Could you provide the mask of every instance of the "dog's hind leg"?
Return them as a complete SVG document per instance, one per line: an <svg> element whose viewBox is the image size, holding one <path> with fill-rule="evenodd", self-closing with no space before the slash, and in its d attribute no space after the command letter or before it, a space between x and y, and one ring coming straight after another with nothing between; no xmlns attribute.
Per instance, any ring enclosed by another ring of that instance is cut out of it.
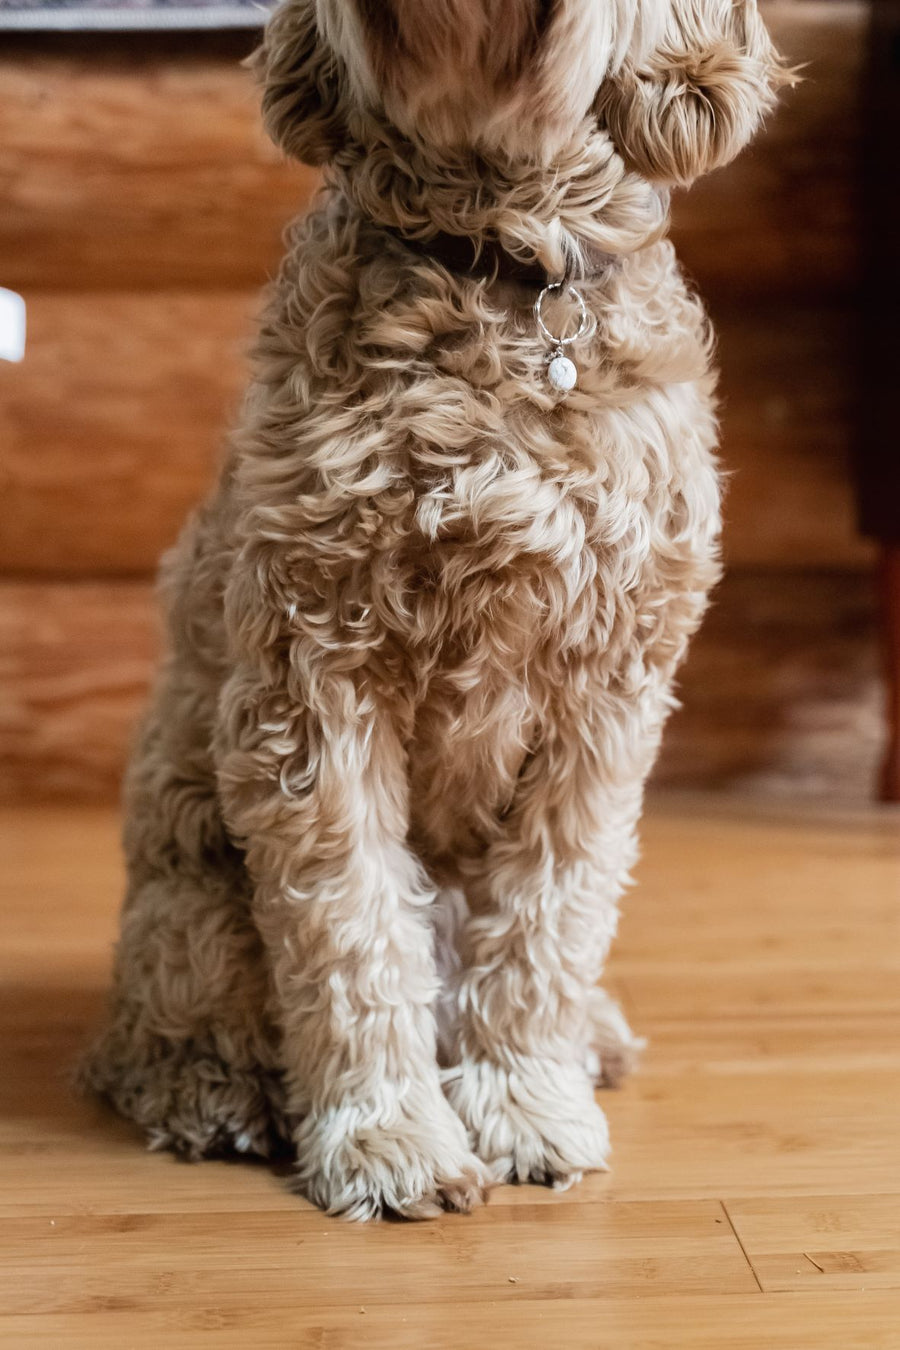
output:
<svg viewBox="0 0 900 1350"><path fill-rule="evenodd" d="M126 845L128 885L116 955L114 985L107 1025L85 1058L80 1079L144 1129L152 1147L167 1147L191 1157L233 1150L267 1155L286 1131L276 1061L276 1041L266 1016L267 981L260 940L250 915L248 889L241 853L229 841L222 823L206 741L211 690L205 691L190 671L170 666L159 688L134 758L126 791Z"/></svg>

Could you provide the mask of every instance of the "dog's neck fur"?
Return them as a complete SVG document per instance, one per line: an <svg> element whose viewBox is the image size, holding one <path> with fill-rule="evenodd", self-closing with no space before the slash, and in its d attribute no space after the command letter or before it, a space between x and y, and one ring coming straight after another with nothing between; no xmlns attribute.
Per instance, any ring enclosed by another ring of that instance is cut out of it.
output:
<svg viewBox="0 0 900 1350"><path fill-rule="evenodd" d="M466 236L478 250L496 245L521 264L538 268L550 278L595 273L598 254L617 256L634 252L662 236L668 227L668 194L627 171L606 133L592 125L561 152L551 169L523 160L502 163L468 151L454 157L423 148L385 128L347 141L326 170L326 180L374 224L425 244L442 235Z"/></svg>

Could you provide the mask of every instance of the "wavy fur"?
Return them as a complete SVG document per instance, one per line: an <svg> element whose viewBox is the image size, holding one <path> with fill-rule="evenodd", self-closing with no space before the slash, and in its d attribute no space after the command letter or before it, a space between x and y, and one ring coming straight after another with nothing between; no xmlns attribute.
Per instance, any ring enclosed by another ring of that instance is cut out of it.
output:
<svg viewBox="0 0 900 1350"><path fill-rule="evenodd" d="M254 382L218 484L163 570L171 646L128 776L126 841L129 875L110 1024L87 1063L86 1080L147 1129L151 1141L198 1155L226 1148L264 1153L285 1140L297 1155L297 1184L322 1207L363 1219L388 1209L416 1217L476 1203L489 1180L510 1176L566 1183L605 1161L608 1135L589 1072L617 1078L639 1047L614 1004L595 991L635 852L642 791L672 699L671 681L718 572L719 506L710 329L666 242L667 182L682 182L734 153L769 105L778 71L750 0L528 3L495 49L489 0L447 3L443 18L472 27L436 45L415 27L435 20L437 0L385 5L375 33L373 7L346 0L286 0L255 59L268 129L288 152L328 168L320 202L294 229L256 341ZM617 255L617 267L582 287L595 322L574 351L580 383L564 402L548 386L528 288L454 275L380 231L385 224L425 238L442 230L500 239L510 251L562 271L591 243ZM473 64L477 126L455 83L463 56ZM444 52L450 72L428 102L421 85ZM385 42L403 54L392 72Z"/></svg>

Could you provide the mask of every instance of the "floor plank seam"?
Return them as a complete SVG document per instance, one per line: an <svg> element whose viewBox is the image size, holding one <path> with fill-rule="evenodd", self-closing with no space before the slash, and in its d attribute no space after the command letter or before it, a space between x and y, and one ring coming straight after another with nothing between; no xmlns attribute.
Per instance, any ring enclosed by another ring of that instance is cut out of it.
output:
<svg viewBox="0 0 900 1350"><path fill-rule="evenodd" d="M744 1257L760 1293L766 1293L730 1214L727 1206L724 1201L720 1199L719 1204Z"/></svg>

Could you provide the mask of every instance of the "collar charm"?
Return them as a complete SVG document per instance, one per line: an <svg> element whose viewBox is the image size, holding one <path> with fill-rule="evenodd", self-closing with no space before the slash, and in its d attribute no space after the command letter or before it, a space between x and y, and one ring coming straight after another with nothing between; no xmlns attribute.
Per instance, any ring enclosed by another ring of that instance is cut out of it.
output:
<svg viewBox="0 0 900 1350"><path fill-rule="evenodd" d="M584 299L575 286L564 282L556 282L543 287L534 305L535 320L540 333L551 348L548 358L547 377L551 386L561 394L566 394L577 385L577 369L574 363L565 353L565 348L583 337L590 326L590 317ZM545 298L550 294L563 292L574 299L579 306L579 324L576 332L568 336L556 336L548 329L543 318L542 309Z"/></svg>

